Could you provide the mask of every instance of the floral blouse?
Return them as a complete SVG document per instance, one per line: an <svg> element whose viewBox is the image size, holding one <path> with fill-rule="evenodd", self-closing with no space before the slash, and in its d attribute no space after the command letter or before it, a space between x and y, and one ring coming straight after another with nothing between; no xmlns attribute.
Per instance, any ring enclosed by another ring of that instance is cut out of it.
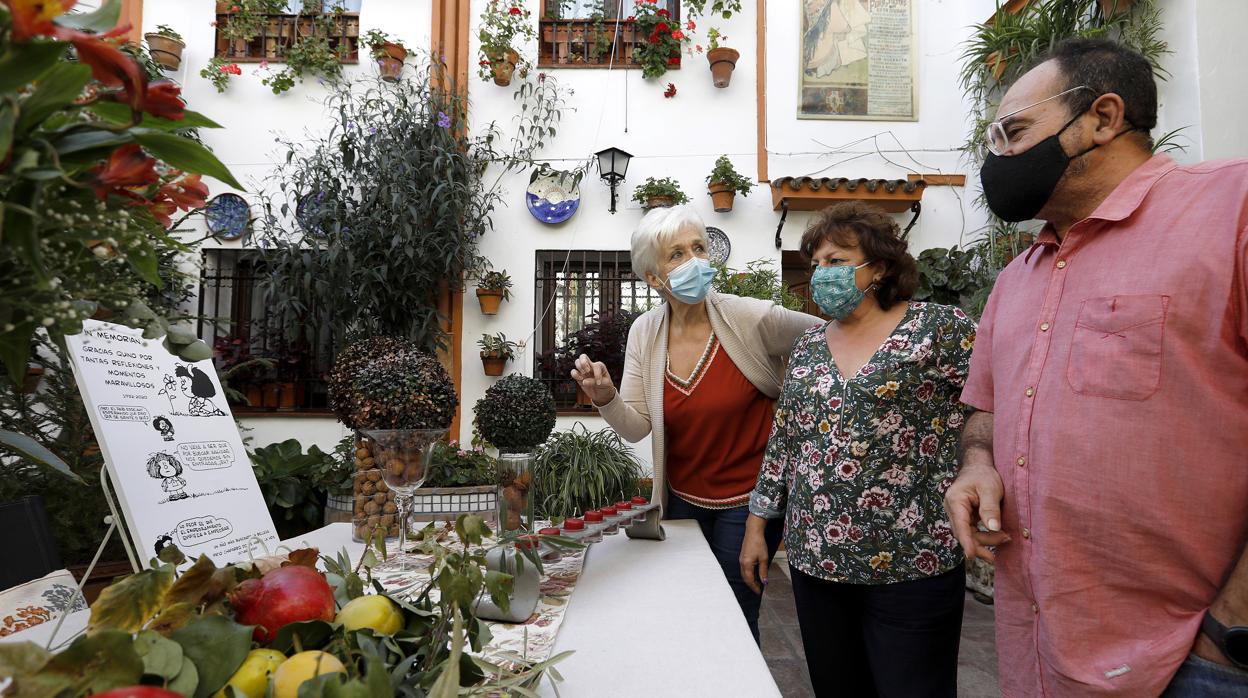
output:
<svg viewBox="0 0 1248 698"><path fill-rule="evenodd" d="M827 347L824 324L810 329L796 341L756 487L751 495L750 512L764 518L786 517L785 542L790 565L809 575L838 582L865 584L893 583L932 576L956 567L963 559L943 507L943 496L958 472L957 449L959 434L969 410L959 403L977 327L960 309L936 304L911 303L899 326L855 376L845 380L840 374Z"/></svg>

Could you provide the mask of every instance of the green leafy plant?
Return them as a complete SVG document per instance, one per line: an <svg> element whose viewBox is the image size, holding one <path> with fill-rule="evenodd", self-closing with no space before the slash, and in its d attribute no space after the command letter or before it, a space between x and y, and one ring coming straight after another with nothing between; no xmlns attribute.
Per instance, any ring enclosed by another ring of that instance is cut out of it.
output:
<svg viewBox="0 0 1248 698"><path fill-rule="evenodd" d="M510 360L514 358L515 350L519 346L516 342L508 340L504 333L490 334L486 333L477 341L480 348L480 357L485 358L499 358Z"/></svg>
<svg viewBox="0 0 1248 698"><path fill-rule="evenodd" d="M342 423L353 430L370 429L447 429L453 418L459 401L452 382L439 360L409 341L394 338L374 337L352 343L338 354L329 377L329 400L331 408Z"/></svg>
<svg viewBox="0 0 1248 698"><path fill-rule="evenodd" d="M611 428L590 433L583 423L577 422L571 430L555 433L537 449L532 467L536 515L544 518L573 516L605 504L627 499L639 494L638 481L644 472L631 447Z"/></svg>
<svg viewBox="0 0 1248 698"><path fill-rule="evenodd" d="M679 184L674 180L668 177L657 179L649 176L644 183L636 187L632 196L633 200L643 205L648 205L651 200L662 197L670 198L674 204L681 204L688 203L689 199L680 188Z"/></svg>
<svg viewBox="0 0 1248 698"><path fill-rule="evenodd" d="M496 382L475 405L475 426L486 441L505 452L522 452L529 451L546 440L554 428L556 416L554 401L549 391L543 383L527 376L512 374Z"/></svg>
<svg viewBox="0 0 1248 698"><path fill-rule="evenodd" d="M372 57L378 59L386 55L383 47L388 43L397 43L391 35L378 29L371 29L363 35L362 42L370 48Z"/></svg>
<svg viewBox="0 0 1248 698"><path fill-rule="evenodd" d="M342 61L345 57L346 43L342 43L336 51L331 45L330 38L339 32L341 21L341 10L331 13L314 15L299 22L309 24L309 31L303 32L301 27L300 35L286 47L284 67L279 70L271 69L261 82L272 90L274 94L280 94L290 89L310 75L332 82L339 80L342 74Z"/></svg>
<svg viewBox="0 0 1248 698"><path fill-rule="evenodd" d="M153 34L169 38L180 42L185 43L183 38L177 31L166 25L161 24L157 26L156 30Z"/></svg>
<svg viewBox="0 0 1248 698"><path fill-rule="evenodd" d="M745 198L755 185L754 181L738 173L727 155L723 155L717 159L713 168L706 180L708 185L719 184L727 186Z"/></svg>
<svg viewBox="0 0 1248 698"><path fill-rule="evenodd" d="M720 42L729 38L725 35L723 35L716 27L712 27L707 31L708 45L708 50L715 50L721 48Z"/></svg>
<svg viewBox="0 0 1248 698"><path fill-rule="evenodd" d="M265 26L268 14L279 14L285 12L287 0L233 0L224 23L214 22L223 38L232 41L249 41L261 33Z"/></svg>
<svg viewBox="0 0 1248 698"><path fill-rule="evenodd" d="M739 14L742 10L742 0L684 0L683 6L689 11L690 16L701 17L719 16L724 19L729 19L735 13Z"/></svg>
<svg viewBox="0 0 1248 698"><path fill-rule="evenodd" d="M637 34L640 39L633 51L633 61L642 67L643 77L647 79L657 79L662 77L670 67L679 66L684 47L691 42L691 38L674 20L668 10L657 5L644 2L635 6L634 13Z"/></svg>
<svg viewBox="0 0 1248 698"><path fill-rule="evenodd" d="M350 491L354 469L331 454L321 451L317 445L310 446L305 453L301 444L294 438L256 449L250 453L254 472L281 539L290 539L321 527L327 494Z"/></svg>
<svg viewBox="0 0 1248 698"><path fill-rule="evenodd" d="M632 324L645 311L623 309L597 312L585 326L569 335L565 343L561 346L542 353L538 358L538 365L546 377L569 379L577 358L583 354L604 364L615 385L619 385L622 380L627 340Z"/></svg>
<svg viewBox="0 0 1248 698"><path fill-rule="evenodd" d="M491 123L465 130L465 99L441 64L422 56L408 78L393 84L376 79L352 86L344 82L334 85L326 104L332 120L321 137L283 140L286 152L274 170L275 192L264 197L256 234L268 270L260 288L287 332L303 334L310 342L327 334L338 339L355 330L363 334L403 336L430 351L446 346L437 297L445 291L464 289L464 278L477 278L489 266L478 250L478 238L492 228L492 213L503 201L505 176L527 166L537 149L544 145L558 119L562 96L553 79L522 85L519 97L526 115L510 137ZM294 221L301 200L315 196L315 206L304 206Z"/></svg>
<svg viewBox="0 0 1248 698"><path fill-rule="evenodd" d="M210 82L219 93L223 93L228 87L232 76L241 75L241 68L227 59L219 56L214 56L205 67L200 70L199 76Z"/></svg>
<svg viewBox="0 0 1248 698"><path fill-rule="evenodd" d="M478 288L483 290L502 291L504 300L509 300L511 296L510 289L513 285L511 277L505 270L499 271L488 271L481 275L478 284Z"/></svg>
<svg viewBox="0 0 1248 698"><path fill-rule="evenodd" d="M916 260L920 273L920 284L914 295L915 300L932 302L963 307L982 308L992 287L992 274L983 261L974 251L962 250L955 248L931 248L923 251Z"/></svg>
<svg viewBox="0 0 1248 698"><path fill-rule="evenodd" d="M456 441L452 441L448 444L439 442L435 445L423 487L428 488L481 486L496 484L497 476L495 461L479 446L465 449Z"/></svg>
<svg viewBox="0 0 1248 698"><path fill-rule="evenodd" d="M712 281L712 286L717 292L772 301L790 310L801 310L804 306L804 300L792 291L784 284L780 274L773 266L772 260L760 259L748 263L744 272L720 265L715 265L716 275Z"/></svg>
<svg viewBox="0 0 1248 698"><path fill-rule="evenodd" d="M508 52L513 52L519 57L515 66L522 76L531 68L531 61L523 55L520 44L526 44L536 40L536 30L529 11L517 0L489 0L481 19L478 35L479 49L478 73L482 80L492 81L494 76L491 63L503 60Z"/></svg>

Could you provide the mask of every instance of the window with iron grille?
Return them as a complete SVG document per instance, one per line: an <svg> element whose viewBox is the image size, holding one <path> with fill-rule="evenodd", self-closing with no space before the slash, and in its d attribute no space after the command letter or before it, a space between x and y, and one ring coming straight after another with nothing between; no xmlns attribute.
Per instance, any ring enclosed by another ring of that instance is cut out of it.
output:
<svg viewBox="0 0 1248 698"><path fill-rule="evenodd" d="M340 63L353 64L359 62L359 15L354 12L328 12L323 15L309 14L265 14L260 16L257 33L249 39L230 39L223 33L231 21L232 13L217 13L216 26L215 56L233 62L243 63L254 62L284 62L289 48L299 39L328 29L329 48L338 55Z"/></svg>
<svg viewBox="0 0 1248 698"><path fill-rule="evenodd" d="M584 328L602 314L620 310L643 311L661 302L661 296L632 272L629 251L541 250L536 252L535 303L539 330L535 338L535 375L550 388L558 409L565 412L578 411L593 412L592 406L578 404L576 384L569 377L565 367L558 368L541 359L542 355L566 346L570 336Z"/></svg>
<svg viewBox="0 0 1248 698"><path fill-rule="evenodd" d="M635 23L627 21L632 14L633 0L555 0L544 0L539 22L539 45L538 66L548 68L587 68L609 66L627 68L638 67L632 57L634 46L646 39L638 33ZM680 0L658 0L658 6L670 11L674 24L680 25Z"/></svg>
<svg viewBox="0 0 1248 698"><path fill-rule="evenodd" d="M292 340L283 330L288 327L326 326L320 323L308 323L317 316L314 309L297 318L284 317L267 304L259 285L265 274L263 262L256 251L236 249L204 249L199 292L199 335L213 347L217 369L227 387L232 408L243 415L274 411L289 412L329 413L326 377L332 367L337 338L328 330L320 330L313 339L303 336ZM255 359L267 359L272 365L267 367Z"/></svg>

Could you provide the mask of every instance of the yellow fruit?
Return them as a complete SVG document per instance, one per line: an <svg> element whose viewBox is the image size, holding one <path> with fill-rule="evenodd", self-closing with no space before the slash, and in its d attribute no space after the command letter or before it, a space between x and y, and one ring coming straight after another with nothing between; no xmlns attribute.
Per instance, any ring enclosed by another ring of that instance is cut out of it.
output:
<svg viewBox="0 0 1248 698"><path fill-rule="evenodd" d="M267 649L255 649L250 652L238 669L230 678L226 685L234 687L236 691L250 698L265 698L268 686L269 678L286 659L285 655L277 650ZM213 694L213 698L225 698L225 687Z"/></svg>
<svg viewBox="0 0 1248 698"><path fill-rule="evenodd" d="M398 605L385 596L375 594L359 597L349 602L339 612L335 620L350 631L368 627L378 634L391 635L404 627L403 615Z"/></svg>
<svg viewBox="0 0 1248 698"><path fill-rule="evenodd" d="M287 659L278 667L274 675L273 698L297 698L299 686L308 680L320 675L331 673L346 673L344 665L334 656L325 652L313 650L298 653Z"/></svg>

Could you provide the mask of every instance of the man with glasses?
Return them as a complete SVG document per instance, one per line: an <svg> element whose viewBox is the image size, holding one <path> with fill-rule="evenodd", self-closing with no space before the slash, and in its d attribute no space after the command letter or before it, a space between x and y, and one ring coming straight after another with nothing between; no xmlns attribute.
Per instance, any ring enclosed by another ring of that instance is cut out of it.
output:
<svg viewBox="0 0 1248 698"><path fill-rule="evenodd" d="M1248 696L1248 284L1248 159L1183 166L1150 150L1158 99L1151 69L1144 57L1108 40L1077 39L1064 42L1009 89L986 133L987 156L980 175L988 206L1005 221L1043 220L1036 244L1002 271L983 315L962 400L977 410L965 423L960 474L945 497L951 521L966 555L996 561L996 619L1001 691L1005 695Z"/></svg>

